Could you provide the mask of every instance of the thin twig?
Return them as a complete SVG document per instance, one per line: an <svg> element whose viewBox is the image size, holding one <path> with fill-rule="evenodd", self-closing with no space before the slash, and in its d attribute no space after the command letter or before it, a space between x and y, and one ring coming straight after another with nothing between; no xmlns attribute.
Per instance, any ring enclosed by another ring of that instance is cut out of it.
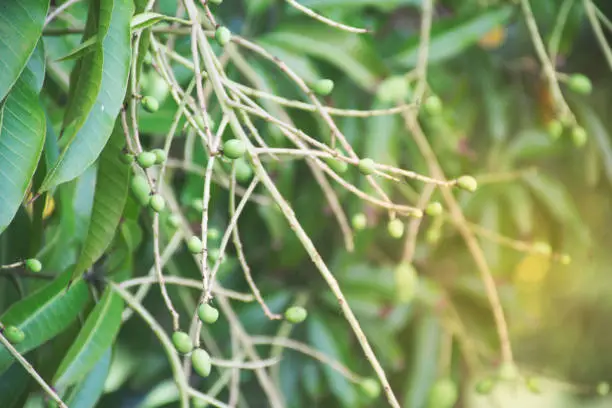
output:
<svg viewBox="0 0 612 408"><path fill-rule="evenodd" d="M323 23L338 29L354 33L366 33L370 32L368 29L352 27L335 21L320 15L308 8L300 4L294 0L286 0L291 6L303 13Z"/></svg>
<svg viewBox="0 0 612 408"><path fill-rule="evenodd" d="M174 379L179 391L179 396L181 404L181 408L189 408L189 402L188 393L189 387L186 379L181 370L181 365L179 357L170 339L163 329L146 309L128 292L119 285L113 282L108 282L112 289L123 298L127 305L135 311L145 322L161 342L167 355L173 374Z"/></svg>
<svg viewBox="0 0 612 408"><path fill-rule="evenodd" d="M251 291L267 317L271 320L277 320L282 318L282 316L271 312L269 308L266 304L251 274L251 271L246 259L240 239L238 227L238 223L237 222L232 232L234 246L236 249L237 255L246 279ZM230 197L229 201L230 211L230 216L235 217L235 188L236 184L235 177L235 164L232 168L232 172L230 184Z"/></svg>
<svg viewBox="0 0 612 408"><path fill-rule="evenodd" d="M23 367L30 375L33 378L37 381L46 394L54 400L58 404L60 408L68 408L67 406L52 388L45 381L38 373L34 368L4 336L2 332L0 332L0 341L9 352Z"/></svg>
<svg viewBox="0 0 612 408"><path fill-rule="evenodd" d="M67 9L81 0L67 0L67 1L56 8L53 11L48 14L45 20L43 28L44 27L46 26L51 22L60 14Z"/></svg>

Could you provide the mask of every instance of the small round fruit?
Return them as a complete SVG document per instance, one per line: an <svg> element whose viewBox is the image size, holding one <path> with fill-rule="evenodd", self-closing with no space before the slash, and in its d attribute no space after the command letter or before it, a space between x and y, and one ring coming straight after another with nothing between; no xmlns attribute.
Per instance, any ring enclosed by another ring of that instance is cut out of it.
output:
<svg viewBox="0 0 612 408"><path fill-rule="evenodd" d="M133 155L127 152L122 152L119 157L122 162L129 165L130 164L134 162L134 160L135 160Z"/></svg>
<svg viewBox="0 0 612 408"><path fill-rule="evenodd" d="M180 331L175 331L172 336L172 341L174 346L179 353L186 354L193 350L193 344L191 339L187 333Z"/></svg>
<svg viewBox="0 0 612 408"><path fill-rule="evenodd" d="M529 391L535 394L540 394L541 392L540 382L537 377L528 377L526 380L526 386Z"/></svg>
<svg viewBox="0 0 612 408"><path fill-rule="evenodd" d="M386 79L379 84L376 94L377 98L382 102L393 102L395 103L406 100L410 93L409 83L404 75L400 75L398 76L393 76Z"/></svg>
<svg viewBox="0 0 612 408"><path fill-rule="evenodd" d="M367 216L363 213L356 213L352 218L352 225L355 230L362 230L366 228L367 226Z"/></svg>
<svg viewBox="0 0 612 408"><path fill-rule="evenodd" d="M220 257L221 257L221 253L219 249L217 248L213 248L208 251L208 258L213 262L217 262Z"/></svg>
<svg viewBox="0 0 612 408"><path fill-rule="evenodd" d="M191 204L191 205L196 211L200 212L200 213L204 211L204 201L201 199L194 199Z"/></svg>
<svg viewBox="0 0 612 408"><path fill-rule="evenodd" d="M571 262L571 256L568 254L562 254L559 260L562 265L569 265Z"/></svg>
<svg viewBox="0 0 612 408"><path fill-rule="evenodd" d="M194 371L198 374L203 377L207 377L210 375L212 366L211 359L209 355L204 349L196 348L191 355L191 360Z"/></svg>
<svg viewBox="0 0 612 408"><path fill-rule="evenodd" d="M378 398L379 394L380 396L381 389L379 381L373 378L364 378L359 384L361 389L366 396L372 399Z"/></svg>
<svg viewBox="0 0 612 408"><path fill-rule="evenodd" d="M150 196L149 203L150 208L154 211L158 213L163 211L165 208L165 202L162 196L158 194L154 194Z"/></svg>
<svg viewBox="0 0 612 408"><path fill-rule="evenodd" d="M574 74L569 77L568 82L568 87L573 91L577 93L586 95L592 93L592 84L589 78L582 74Z"/></svg>
<svg viewBox="0 0 612 408"><path fill-rule="evenodd" d="M238 182L245 183L251 180L253 176L253 171L251 167L245 159L241 158L234 161L235 171L235 177Z"/></svg>
<svg viewBox="0 0 612 408"><path fill-rule="evenodd" d="M221 26L220 25L215 32L215 38L217 42L220 46L224 46L229 42L230 42L232 35L230 31L227 27Z"/></svg>
<svg viewBox="0 0 612 408"><path fill-rule="evenodd" d="M302 307L298 306L294 306L289 308L285 311L285 319L291 323L295 324L303 322L307 317L307 310Z"/></svg>
<svg viewBox="0 0 612 408"><path fill-rule="evenodd" d="M332 80L328 79L322 79L318 81L312 86L312 90L317 94L322 96L326 96L330 94L332 91L334 87L334 83Z"/></svg>
<svg viewBox="0 0 612 408"><path fill-rule="evenodd" d="M181 218L180 215L176 214L172 214L168 217L168 221L170 225L174 228L178 228L179 227L181 222Z"/></svg>
<svg viewBox="0 0 612 408"><path fill-rule="evenodd" d="M580 126L577 126L572 129L571 136L573 142L576 147L581 147L585 145L587 141L588 137L588 136L584 128Z"/></svg>
<svg viewBox="0 0 612 408"><path fill-rule="evenodd" d="M25 266L31 271L36 273L41 271L42 267L41 263L38 259L32 258L31 259L27 259L25 262Z"/></svg>
<svg viewBox="0 0 612 408"><path fill-rule="evenodd" d="M425 210L425 213L430 216L435 216L439 215L443 212L443 208L440 202L432 202L430 203L429 203Z"/></svg>
<svg viewBox="0 0 612 408"><path fill-rule="evenodd" d="M141 167L146 168L152 167L156 162L157 157L154 153L146 151L144 151L137 156L137 161Z"/></svg>
<svg viewBox="0 0 612 408"><path fill-rule="evenodd" d="M498 376L501 380L508 381L513 381L517 379L519 375L519 372L517 367L514 363L510 362L503 362L499 368L498 372Z"/></svg>
<svg viewBox="0 0 612 408"><path fill-rule="evenodd" d="M466 175L459 177L457 180L457 185L462 189L467 191L472 192L476 191L478 184L476 180L473 176L467 175Z"/></svg>
<svg viewBox="0 0 612 408"><path fill-rule="evenodd" d="M547 132L552 139L555 140L559 139L563 133L563 124L558 120L555 119L550 121L547 125Z"/></svg>
<svg viewBox="0 0 612 408"><path fill-rule="evenodd" d="M480 380L477 384L476 383L475 390L478 394L485 395L489 394L493 389L495 384L494 380L489 378L485 378L487 379Z"/></svg>
<svg viewBox="0 0 612 408"><path fill-rule="evenodd" d="M142 206L148 204L151 190L148 182L146 178L139 175L137 175L132 178L131 183L131 188L132 192L137 200Z"/></svg>
<svg viewBox="0 0 612 408"><path fill-rule="evenodd" d="M191 236L187 242L187 246L189 251L194 254L198 254L202 252L203 248L203 245L200 239L196 236Z"/></svg>
<svg viewBox="0 0 612 408"><path fill-rule="evenodd" d="M434 225L433 226L429 228L426 232L426 241L430 244L435 244L439 242L441 238L441 230L438 226Z"/></svg>
<svg viewBox="0 0 612 408"><path fill-rule="evenodd" d="M23 331L17 327L15 326L6 326L3 333L7 340L12 344L18 344L25 340L25 335Z"/></svg>
<svg viewBox="0 0 612 408"><path fill-rule="evenodd" d="M401 220L396 218L392 220L388 223L387 228L389 235L393 238L398 239L402 237L404 233L404 224Z"/></svg>
<svg viewBox="0 0 612 408"><path fill-rule="evenodd" d="M207 303L204 303L199 306L198 311L198 315L200 319L203 323L207 323L210 324L215 323L218 319L219 315L219 311L215 308Z"/></svg>
<svg viewBox="0 0 612 408"><path fill-rule="evenodd" d="M433 386L430 391L429 398L429 407L434 408L453 408L458 399L458 390L456 384L450 379L439 379Z"/></svg>
<svg viewBox="0 0 612 408"><path fill-rule="evenodd" d="M155 149L151 152L156 156L155 164L161 164L165 162L167 158L167 156L166 152L162 149Z"/></svg>
<svg viewBox="0 0 612 408"><path fill-rule="evenodd" d="M220 237L220 233L218 229L214 228L209 228L207 232L207 238L211 240L216 240Z"/></svg>
<svg viewBox="0 0 612 408"><path fill-rule="evenodd" d="M334 158L325 158L324 160L329 167L335 172L339 174L345 173L347 171L348 167L348 163L344 161Z"/></svg>
<svg viewBox="0 0 612 408"><path fill-rule="evenodd" d="M151 96L146 96L142 98L141 103L144 110L150 113L154 113L158 111L159 107L159 103L157 99Z"/></svg>
<svg viewBox="0 0 612 408"><path fill-rule="evenodd" d="M439 114L442 110L442 103L441 99L437 96L435 95L431 95L426 98L424 102L424 107L427 113L434 115Z"/></svg>
<svg viewBox="0 0 612 408"><path fill-rule="evenodd" d="M406 304L412 302L418 293L419 285L419 281L418 272L412 264L408 262L402 262L394 269L394 284L396 300L400 303Z"/></svg>
<svg viewBox="0 0 612 408"><path fill-rule="evenodd" d="M606 382L600 382L597 386L596 388L597 392L600 396L607 396L610 390L610 385Z"/></svg>
<svg viewBox="0 0 612 408"><path fill-rule="evenodd" d="M240 140L236 139L232 139L225 142L223 146L223 155L227 158L232 160L241 158L246 152L246 146L244 142Z"/></svg>
<svg viewBox="0 0 612 408"><path fill-rule="evenodd" d="M539 241L534 243L532 249L533 247L534 252L544 255L548 255L547 256L552 254L552 249L549 243L543 241Z"/></svg>
<svg viewBox="0 0 612 408"><path fill-rule="evenodd" d="M364 175L370 175L374 173L375 171L375 163L372 159L368 158L364 158L359 161L358 166L359 171Z"/></svg>

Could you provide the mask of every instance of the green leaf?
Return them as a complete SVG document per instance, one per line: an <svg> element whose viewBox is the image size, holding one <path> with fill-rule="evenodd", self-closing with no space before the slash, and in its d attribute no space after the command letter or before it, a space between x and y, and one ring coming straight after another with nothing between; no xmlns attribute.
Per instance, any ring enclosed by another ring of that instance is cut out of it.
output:
<svg viewBox="0 0 612 408"><path fill-rule="evenodd" d="M579 122L583 124L588 134L592 137L596 144L608 181L612 184L612 142L610 141L609 134L602 122L594 110L584 103L576 103L574 106L574 110L579 118Z"/></svg>
<svg viewBox="0 0 612 408"><path fill-rule="evenodd" d="M88 233L76 266L73 271L71 279L77 278L98 259L102 256L112 241L118 227L127 197L130 171L129 165L121 161L121 152L124 142L124 136L121 125L118 121L115 129L109 141L101 155L97 173L93 207Z"/></svg>
<svg viewBox="0 0 612 408"><path fill-rule="evenodd" d="M66 55L57 59L57 61L61 61L74 60L78 59L89 53L94 51L98 51L97 47L95 47L99 42L98 35L94 35L83 42L70 52ZM99 55L102 55L102 50L100 47L99 51Z"/></svg>
<svg viewBox="0 0 612 408"><path fill-rule="evenodd" d="M26 394L29 383L30 377L28 372L24 369L22 365L18 363L14 363L4 374L0 375L0 398L2 402L2 406L10 408L15 407L20 407L24 403L18 404L23 397L25 392Z"/></svg>
<svg viewBox="0 0 612 408"><path fill-rule="evenodd" d="M132 31L134 31L147 28L158 23L163 20L167 20L180 22L185 24L189 24L189 22L181 19L153 12L145 12L136 15L132 18L130 26Z"/></svg>
<svg viewBox="0 0 612 408"><path fill-rule="evenodd" d="M46 124L44 114L38 100L37 93L24 81L20 80L13 88L5 102L1 113L0 152L0 234L5 230L15 215L25 196L28 186L37 166L44 142Z"/></svg>
<svg viewBox="0 0 612 408"><path fill-rule="evenodd" d="M491 8L485 12L480 12L475 15L442 20L436 23L432 27L428 58L429 65L455 56L476 43L481 37L494 28L505 23L511 17L513 8L508 6L497 8ZM418 58L420 39L419 35L415 33L397 55L393 56L393 62L403 68L412 68L416 66Z"/></svg>
<svg viewBox="0 0 612 408"><path fill-rule="evenodd" d="M519 232L519 234L525 236L531 233L533 226L533 219L532 200L524 186L516 184L509 184L503 189L503 194L507 203L509 211L509 214Z"/></svg>
<svg viewBox="0 0 612 408"><path fill-rule="evenodd" d="M102 356L91 371L76 387L72 392L70 397L66 402L69 407L74 408L94 408L97 402L104 392L104 385L109 372L112 354L112 349L109 347Z"/></svg>
<svg viewBox="0 0 612 408"><path fill-rule="evenodd" d="M89 293L86 282L82 280L77 281L66 290L67 275L63 274L45 287L16 303L0 317L0 321L5 325L15 325L25 333L25 340L14 347L22 354L39 346L60 333L70 325L82 310L89 297ZM0 373L4 372L13 361L12 355L4 348L0 348Z"/></svg>
<svg viewBox="0 0 612 408"><path fill-rule="evenodd" d="M34 50L41 35L46 15L49 5L49 0L22 0L20 1L3 1L0 10L0 73L0 102L4 99L11 88L16 82Z"/></svg>
<svg viewBox="0 0 612 408"><path fill-rule="evenodd" d="M268 52L277 57L290 67L293 71L308 83L313 83L320 79L320 75L317 69L310 59L302 53L292 51L280 46L274 45L261 40L262 45Z"/></svg>
<svg viewBox="0 0 612 408"><path fill-rule="evenodd" d="M45 76L45 53L42 38L38 43L27 64L26 68L22 73L21 78L33 89L38 93L41 91Z"/></svg>
<svg viewBox="0 0 612 408"><path fill-rule="evenodd" d="M113 0L93 0L90 7L83 37L83 44L77 45L77 55L79 47L90 42L93 37L94 40L89 53L80 53L84 56L78 60L70 75L70 85L67 105L59 138L64 137L69 143L71 142L93 108L100 91L104 57L102 43L103 38L107 35L112 11ZM74 50L68 54L73 54Z"/></svg>
<svg viewBox="0 0 612 408"><path fill-rule="evenodd" d="M398 142L400 138L396 137L396 132L398 121L396 115L384 115L382 116L375 116L367 119L365 140L364 157L368 157L379 163L383 163L392 166L397 166L399 149ZM396 104L379 102L375 102L371 109L385 109L393 107Z"/></svg>
<svg viewBox="0 0 612 408"><path fill-rule="evenodd" d="M335 66L342 71L360 86L365 89L373 89L380 78L385 77L386 69L379 57L372 42L360 35L343 31L317 23L308 23L295 23L281 27L275 31L260 38L260 42L264 45L272 45L323 60Z"/></svg>
<svg viewBox="0 0 612 408"><path fill-rule="evenodd" d="M83 327L69 349L54 376L53 384L58 389L62 389L76 382L89 372L112 344L121 326L121 316L123 308L123 299L108 287L104 294L87 319Z"/></svg>
<svg viewBox="0 0 612 408"><path fill-rule="evenodd" d="M505 156L512 162L523 159L534 159L543 157L553 154L557 148L547 133L538 129L528 129L521 132L513 138L512 142L508 146L505 152Z"/></svg>
<svg viewBox="0 0 612 408"><path fill-rule="evenodd" d="M428 397L428 393L431 386L435 380L438 361L439 340L441 333L440 325L436 317L428 314L419 319L417 324L412 355L415 356L410 371L410 376L407 381L403 407L424 407Z"/></svg>
<svg viewBox="0 0 612 408"><path fill-rule="evenodd" d="M111 135L115 121L119 113L126 91L131 57L130 32L129 26L133 10L133 2L126 0L115 0L108 32L103 41L104 57L101 90L93 108L82 127L78 131L47 176L42 185L40 191L46 191L57 185L76 178L86 170L98 157Z"/></svg>
<svg viewBox="0 0 612 408"><path fill-rule="evenodd" d="M384 10L391 10L399 6L407 5L418 6L422 3L422 0L300 0L300 4L316 10L327 10L335 8L342 8L342 10L353 8L375 7Z"/></svg>
<svg viewBox="0 0 612 408"><path fill-rule="evenodd" d="M578 236L578 240L586 245L590 238L588 231L581 219L570 195L563 184L558 181L543 174L539 173L524 177L524 182L527 184L534 195L548 210L553 217L560 223L566 225L574 231Z"/></svg>
<svg viewBox="0 0 612 408"><path fill-rule="evenodd" d="M338 361L345 361L342 355L340 342L341 338L334 334L337 329L332 329L333 325L323 320L322 317L316 314L312 314L308 319L308 333L309 339L315 349ZM358 399L353 385L343 376L328 366L324 366L323 369L331 390L341 403L347 407L353 407L358 406Z"/></svg>

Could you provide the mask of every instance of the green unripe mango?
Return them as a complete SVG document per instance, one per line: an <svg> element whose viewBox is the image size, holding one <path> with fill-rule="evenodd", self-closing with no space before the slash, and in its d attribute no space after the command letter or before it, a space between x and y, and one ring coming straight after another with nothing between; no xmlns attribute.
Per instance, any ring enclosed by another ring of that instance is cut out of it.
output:
<svg viewBox="0 0 612 408"><path fill-rule="evenodd" d="M175 348L179 353L183 354L187 354L193 350L193 343L191 339L187 333L180 331L175 331L172 336L172 341Z"/></svg>
<svg viewBox="0 0 612 408"><path fill-rule="evenodd" d="M233 160L240 158L245 154L247 149L246 145L243 141L236 139L232 139L225 142L223 146L223 155L227 158Z"/></svg>
<svg viewBox="0 0 612 408"><path fill-rule="evenodd" d="M32 258L25 260L25 266L31 271L36 273L41 271L42 267L41 263L38 259Z"/></svg>
<svg viewBox="0 0 612 408"><path fill-rule="evenodd" d="M199 306L198 311L198 316L202 322L210 324L214 323L218 320L219 316L219 311L214 307L206 303L204 303Z"/></svg>
<svg viewBox="0 0 612 408"><path fill-rule="evenodd" d="M285 311L285 319L291 323L295 324L303 322L307 317L307 310L302 307L298 306L294 306L289 308Z"/></svg>
<svg viewBox="0 0 612 408"><path fill-rule="evenodd" d="M212 365L210 356L205 350L198 348L192 351L191 357L192 367L196 373L203 377L207 377L211 374Z"/></svg>
<svg viewBox="0 0 612 408"><path fill-rule="evenodd" d="M375 163L372 159L368 158L364 158L359 161L358 166L359 171L364 175L370 175L374 173L375 171Z"/></svg>
<svg viewBox="0 0 612 408"><path fill-rule="evenodd" d="M24 341L25 339L25 334L22 330L15 326L10 325L5 327L3 333L4 337L11 343L16 345Z"/></svg>
<svg viewBox="0 0 612 408"><path fill-rule="evenodd" d="M153 166L156 162L157 158L155 154L151 152L145 151L144 151L137 156L137 161L140 166L144 168L148 168Z"/></svg>

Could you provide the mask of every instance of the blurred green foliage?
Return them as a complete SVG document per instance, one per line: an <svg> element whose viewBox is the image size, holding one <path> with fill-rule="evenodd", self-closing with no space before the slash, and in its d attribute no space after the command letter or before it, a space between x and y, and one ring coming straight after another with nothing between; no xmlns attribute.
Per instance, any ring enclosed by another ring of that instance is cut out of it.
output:
<svg viewBox="0 0 612 408"><path fill-rule="evenodd" d="M480 183L476 193L459 192L457 196L468 220L487 231L526 243L549 242L554 256L516 250L485 236L478 238L499 288L510 326L512 343L520 373L543 377L540 394L498 383L491 395L504 407L603 407L612 402L596 394L595 384L612 380L612 358L605 353L611 339L606 325L612 309L609 278L612 168L610 71L579 1L574 1L559 42L558 72L584 74L594 83L591 95L579 95L562 86L566 99L589 136L585 146L578 148L566 133L556 141L545 131L555 112L518 5L510 1L436 1L431 37L427 77L431 92L442 100L442 111L435 115L422 113L419 119L448 178L472 173ZM337 224L320 189L303 161L266 161L265 165L338 281L401 400L402 407L426 408L430 388L439 377L451 376L461 388L461 407L491 407L491 399L474 394L474 382L494 372L499 362L496 331L485 292L474 263L460 235L448 219L425 217L420 228L413 265L420 279L414 300L402 303L396 273L404 243L387 236L388 215L340 189L335 189L348 216L364 212L369 226L355 233L355 250L347 253ZM302 0L303 5L343 23L372 29L373 34L361 35L341 31L300 14L284 2L268 0L226 0L214 10L216 18L236 33L257 43L282 60L310 84L321 78L333 78L335 87L325 104L350 109L385 109L393 106L378 89L384 81L414 69L419 52L420 0ZM308 344L362 376L374 376L339 309L338 304L276 206L248 205L240 219L241 238L254 278L272 312L281 313L298 299L309 311L308 320L292 329L290 337ZM135 316L123 325L111 353L107 351L69 399L78 407L85 386L94 395L102 395L97 407L177 407L178 391L168 380L171 371L157 340L146 325ZM95 168L59 188L54 192L55 209L41 231L22 206L9 228L0 236L0 265L37 254L48 271L61 272L73 265L85 240L93 203ZM284 350L280 364L270 370L289 407L385 407L384 395L373 401L359 387L333 369L292 350ZM428 175L428 166L399 115L338 119L337 123L360 157ZM116 278L145 275L153 263L151 217L129 196L121 227L105 257L94 265L93 271ZM44 36L47 71L41 96L48 116L47 144L57 141L68 93L68 75L75 61L57 61L79 45L80 35ZM178 108L149 65L144 64L145 89L163 102L155 114L140 112L139 127L145 148L161 147ZM16 364L0 376L0 399L10 406L40 407L40 393L25 397L24 388L35 386ZM168 176L193 228L199 229L200 215L190 205L203 194L202 175L170 169ZM83 322L75 322L73 328L26 356L51 379L61 359L55 353L68 348ZM244 53L270 93L300 100L298 89L271 63ZM277 336L279 324L266 318L258 304L233 302L234 309L250 335ZM545 44L551 39L563 1L539 0L531 2ZM31 279L9 280L0 275L0 312L43 284ZM182 120L169 157L181 159L189 148L195 164L205 168L207 157L200 144L187 145L189 129ZM249 291L232 247L218 276L223 287L242 292ZM251 371L241 370L241 407L267 407L265 397ZM212 185L211 225L223 231L229 219L227 189ZM393 200L415 204L424 186L418 181L398 185L385 180L380 185ZM229 360L233 333L223 317L203 334ZM166 266L167 273L199 280L199 272L186 248L179 250ZM197 291L178 286L167 287L181 314L190 317L198 303ZM311 135L327 135L326 124L307 112L289 111L296 126ZM159 292L153 289L143 304L169 332L172 323ZM86 20L86 2L70 7L69 18L56 20L50 28L66 28ZM268 122L256 121L257 128L271 145L289 148L289 144ZM176 53L190 56L190 36L173 36ZM192 379L193 386L204 392L221 377L215 369L209 379ZM192 72L176 63L174 74L184 88L192 80ZM175 16L177 1L158 0L155 11ZM370 188L352 167L344 178L368 192ZM161 221L162 248L169 243L173 228ZM221 123L221 107L212 103L209 113L214 124ZM246 79L231 63L227 75L240 82ZM610 3L599 1L603 15L612 16ZM39 233L41 248L27 245ZM563 254L571 255L571 265L558 262ZM269 354L270 346L257 346L263 356ZM218 396L227 401L227 389ZM161 32L161 42L171 37Z"/></svg>

